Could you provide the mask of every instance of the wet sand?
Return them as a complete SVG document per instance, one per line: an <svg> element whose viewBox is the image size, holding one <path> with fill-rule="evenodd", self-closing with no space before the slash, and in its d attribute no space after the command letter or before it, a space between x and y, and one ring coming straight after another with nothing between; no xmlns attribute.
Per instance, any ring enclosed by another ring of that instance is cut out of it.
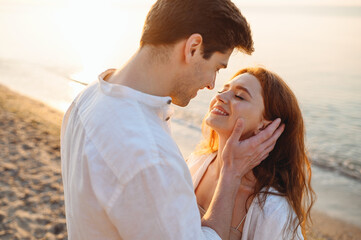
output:
<svg viewBox="0 0 361 240"><path fill-rule="evenodd" d="M62 114L50 109L43 104L15 94L0 86L0 174L0 239L66 239L66 232L63 191L60 166L60 158L59 131Z"/></svg>
<svg viewBox="0 0 361 240"><path fill-rule="evenodd" d="M60 163L60 148L59 137L62 113L54 110L41 103L15 93L0 85L0 239L67 239L64 206L64 202ZM351 224L330 217L325 213L313 211L313 226L309 235L309 239L326 240L336 240L361 239L361 229ZM180 131L182 127L179 123L174 123L173 131ZM180 144L184 143L188 139L181 139Z"/></svg>

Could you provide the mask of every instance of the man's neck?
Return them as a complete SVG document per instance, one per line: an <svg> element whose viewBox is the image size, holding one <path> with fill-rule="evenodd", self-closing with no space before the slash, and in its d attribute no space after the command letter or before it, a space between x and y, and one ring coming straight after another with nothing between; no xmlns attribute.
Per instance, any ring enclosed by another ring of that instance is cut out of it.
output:
<svg viewBox="0 0 361 240"><path fill-rule="evenodd" d="M157 96L169 96L170 92L171 86L170 87L172 76L173 78L170 68L170 63L160 63L159 61L155 60L150 51L147 47L142 47L144 48L138 50L135 54L122 68L118 70L109 78L108 82L116 84L120 84L134 89L145 93Z"/></svg>

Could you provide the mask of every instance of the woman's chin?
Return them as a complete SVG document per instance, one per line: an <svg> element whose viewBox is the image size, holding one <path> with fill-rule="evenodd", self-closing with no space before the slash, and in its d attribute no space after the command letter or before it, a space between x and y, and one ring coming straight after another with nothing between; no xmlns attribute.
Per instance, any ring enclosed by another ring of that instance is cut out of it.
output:
<svg viewBox="0 0 361 240"><path fill-rule="evenodd" d="M219 131L217 131L218 129L222 129L222 128L221 124L211 117L207 117L209 118L206 118L205 122L207 125L208 126L217 132Z"/></svg>
<svg viewBox="0 0 361 240"><path fill-rule="evenodd" d="M231 136L232 132L232 129L227 129L220 127L215 126L211 126L209 125L217 134L220 138L227 139Z"/></svg>
<svg viewBox="0 0 361 240"><path fill-rule="evenodd" d="M229 130L219 129L218 130L214 129L217 133L220 136L226 139L228 139L231 135L233 131L233 129ZM240 136L239 137L239 141L242 141L247 139L255 135L253 131L243 131L242 135Z"/></svg>
<svg viewBox="0 0 361 240"><path fill-rule="evenodd" d="M205 120L206 125L212 128L213 130L216 126L217 129L217 125L219 125L212 117L208 116Z"/></svg>
<svg viewBox="0 0 361 240"><path fill-rule="evenodd" d="M226 125L222 122L218 121L219 120L211 117L207 117L209 118L206 118L205 123L216 132L219 136L219 137L227 139L230 137L234 129L228 126L224 126ZM247 139L255 135L255 129L243 129L243 132L241 136L240 137L240 141L243 140Z"/></svg>

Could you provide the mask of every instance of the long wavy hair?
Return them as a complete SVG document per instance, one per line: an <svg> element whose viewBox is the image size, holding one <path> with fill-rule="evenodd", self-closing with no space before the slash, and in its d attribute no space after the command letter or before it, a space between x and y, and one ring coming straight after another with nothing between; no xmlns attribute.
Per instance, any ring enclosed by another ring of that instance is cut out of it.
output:
<svg viewBox="0 0 361 240"><path fill-rule="evenodd" d="M303 118L296 97L284 81L276 74L262 67L255 67L242 69L233 76L232 79L244 73L249 73L257 78L262 88L262 93L264 105L264 111L263 115L266 120L273 120L280 117L285 126L284 131L277 141L276 145L267 158L258 166L253 169L253 173L256 178L256 183L253 196L257 196L262 208L268 194L276 194L269 191L271 187L277 190L281 196L284 196L292 207L297 217L292 219L290 216L287 226L293 233L294 238L298 227L301 226L302 234L306 240L306 230L311 222L310 211L315 199L315 194L311 186L311 168L310 161L307 155L304 140L305 132ZM195 153L200 154L212 153L218 151L219 142L217 133L205 123L205 117L202 126L202 130L204 138L198 146Z"/></svg>

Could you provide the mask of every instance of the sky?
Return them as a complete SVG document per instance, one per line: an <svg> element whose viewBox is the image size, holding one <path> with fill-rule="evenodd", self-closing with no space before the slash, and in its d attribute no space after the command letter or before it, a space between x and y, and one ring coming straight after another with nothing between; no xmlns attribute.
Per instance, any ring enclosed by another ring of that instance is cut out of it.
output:
<svg viewBox="0 0 361 240"><path fill-rule="evenodd" d="M236 4L257 5L318 5L322 6L325 5L340 6L338 5L347 6L361 6L361 0L233 0ZM17 3L38 4L52 4L75 3L88 4L95 3L112 3L132 6L141 5L145 6L153 4L156 0L0 0L0 2L11 2L15 4Z"/></svg>

